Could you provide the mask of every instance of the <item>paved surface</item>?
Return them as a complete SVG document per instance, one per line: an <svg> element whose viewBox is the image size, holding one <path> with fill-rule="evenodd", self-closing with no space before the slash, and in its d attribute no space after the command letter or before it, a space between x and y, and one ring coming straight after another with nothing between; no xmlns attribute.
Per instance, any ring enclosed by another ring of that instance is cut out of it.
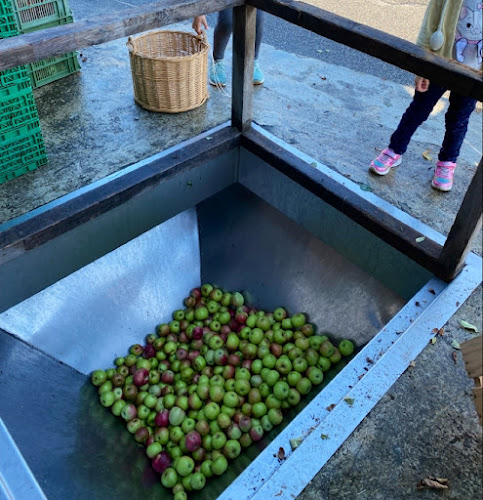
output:
<svg viewBox="0 0 483 500"><path fill-rule="evenodd" d="M365 184L378 195L443 233L447 233L481 155L481 115L473 114L460 160L454 190L448 194L437 193L429 187L434 162L423 159L422 152L427 151L435 158L444 130L443 114L447 101L443 99L430 118L416 134L401 167L382 179L367 173L367 165L380 147L384 146L411 98L411 76L396 69L389 76L382 63L363 62L358 53L308 35L295 35L270 19L260 60L266 73L266 84L255 90L254 119L269 131L360 184ZM442 497L446 499L471 500L482 497L482 437L470 393L473 382L467 378L459 351L454 363L451 340L466 340L472 335L458 326L459 319L464 319L482 328L482 295L480 287L445 327L445 335L434 345L429 345L358 428L300 496L301 500L383 499L388 500ZM170 116L146 112L134 104L125 39L83 50L82 72L38 90L36 96L50 161L48 165L0 186L0 223L14 217L227 120L230 114L230 100L214 88L206 105L192 112ZM423 1L408 4L394 1L357 1L348 6L354 15L366 10L371 20L377 21L371 8L389 22L395 22L394 9L415 15L400 23L404 30L399 36L414 37L424 9ZM77 19L130 7L129 3L116 0L70 0ZM417 482L428 475L450 478L452 489L443 493L415 491ZM324 0L320 5L340 13L336 0ZM473 248L481 255L480 237Z"/></svg>

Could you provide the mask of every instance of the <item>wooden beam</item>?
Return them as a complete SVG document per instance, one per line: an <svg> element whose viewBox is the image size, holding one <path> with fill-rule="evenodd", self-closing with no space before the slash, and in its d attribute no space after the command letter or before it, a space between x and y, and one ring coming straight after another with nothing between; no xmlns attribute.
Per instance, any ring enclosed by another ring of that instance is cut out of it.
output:
<svg viewBox="0 0 483 500"><path fill-rule="evenodd" d="M276 144L254 129L250 129L242 134L241 145L282 173L302 186L365 228L439 277L441 277L441 267L439 262L442 246L427 237L423 241L419 240L420 232L391 214L384 211L379 206L356 193Z"/></svg>
<svg viewBox="0 0 483 500"><path fill-rule="evenodd" d="M0 71L17 66L55 56L61 55L71 51L106 42L192 18L198 15L209 13L244 4L244 0L164 0L131 9L105 17L80 20L73 23L0 40Z"/></svg>
<svg viewBox="0 0 483 500"><path fill-rule="evenodd" d="M483 100L483 83L478 72L454 61L448 60L435 55L410 42L381 31L345 18L308 4L291 0L247 0L248 4L272 14L327 38L365 53L403 69L435 81L449 89L479 100Z"/></svg>
<svg viewBox="0 0 483 500"><path fill-rule="evenodd" d="M256 8L247 5L234 8L233 15L233 63L232 86L232 125L242 131L244 131L250 127L252 118L253 74L255 47L256 25Z"/></svg>
<svg viewBox="0 0 483 500"><path fill-rule="evenodd" d="M445 269L445 279L449 280L454 278L461 270L474 239L478 234L482 226L482 205L483 175L482 158L479 164L463 200L462 204L457 214L453 225L447 238L440 257L441 267Z"/></svg>

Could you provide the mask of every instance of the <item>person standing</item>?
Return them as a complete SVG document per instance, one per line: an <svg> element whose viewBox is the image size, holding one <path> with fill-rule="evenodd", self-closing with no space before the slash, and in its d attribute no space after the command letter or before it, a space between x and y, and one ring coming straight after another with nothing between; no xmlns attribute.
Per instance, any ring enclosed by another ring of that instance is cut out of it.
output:
<svg viewBox="0 0 483 500"><path fill-rule="evenodd" d="M209 83L215 86L225 86L227 82L226 71L224 61L225 51L233 29L233 9L226 9L218 13L217 23L215 27L213 49L213 55L214 63L211 67L209 73ZM264 76L258 61L260 47L263 35L264 19L264 13L258 8L256 18L255 60L254 64L253 81L254 85L261 85L264 81ZM203 28L208 29L208 24L205 15L194 17L192 26L199 36Z"/></svg>
<svg viewBox="0 0 483 500"><path fill-rule="evenodd" d="M452 58L474 69L481 71L482 65L482 0L431 0L427 8L417 42L422 47L446 58ZM435 105L447 89L420 76L415 77L415 94L412 102L404 114L396 130L391 136L389 146L380 153L371 163L369 168L374 174L387 175L392 168L400 164L412 136L417 129L429 116ZM431 184L434 189L445 192L450 191L453 185L454 173L458 156L467 131L469 118L476 105L476 99L462 96L451 90L449 101L449 105L445 118L445 134Z"/></svg>

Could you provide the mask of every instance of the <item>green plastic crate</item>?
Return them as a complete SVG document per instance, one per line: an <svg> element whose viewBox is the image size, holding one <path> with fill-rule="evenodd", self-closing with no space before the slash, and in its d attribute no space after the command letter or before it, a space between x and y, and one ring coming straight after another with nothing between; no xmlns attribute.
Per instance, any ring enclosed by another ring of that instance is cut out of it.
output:
<svg viewBox="0 0 483 500"><path fill-rule="evenodd" d="M47 158L41 132L38 125L24 125L26 126L11 130L8 134L0 133L0 184L8 180L19 176L35 169L47 163Z"/></svg>
<svg viewBox="0 0 483 500"><path fill-rule="evenodd" d="M3 100L0 100L0 130L5 131L23 126L24 125L34 123L38 124L38 115L32 91L21 93L12 98Z"/></svg>
<svg viewBox="0 0 483 500"><path fill-rule="evenodd" d="M49 27L61 25L73 22L72 12L68 4L67 0L0 0L3 2L10 1L16 18L18 30L22 33L26 33L40 29L45 29Z"/></svg>
<svg viewBox="0 0 483 500"><path fill-rule="evenodd" d="M80 68L76 52L72 52L61 56L47 59L33 63L28 65L28 70L32 88L37 88L41 86L52 82L69 75L81 69Z"/></svg>
<svg viewBox="0 0 483 500"><path fill-rule="evenodd" d="M0 39L9 37L14 36L19 34L17 27L14 13L9 0L0 0Z"/></svg>

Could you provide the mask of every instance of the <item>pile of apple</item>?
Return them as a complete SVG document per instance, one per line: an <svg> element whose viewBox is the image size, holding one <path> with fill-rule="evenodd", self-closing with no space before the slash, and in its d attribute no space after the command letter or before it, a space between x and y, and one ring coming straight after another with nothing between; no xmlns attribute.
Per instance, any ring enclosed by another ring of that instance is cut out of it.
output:
<svg viewBox="0 0 483 500"><path fill-rule="evenodd" d="M91 381L98 389L101 404L126 422L127 428L137 442L143 445L155 471L161 474L161 483L167 488L172 488L175 500L187 499L187 492L203 489L208 478L222 475L227 469L229 460L235 459L241 452L283 420L283 411L298 404L302 396L307 395L314 385L322 384L325 372L355 350L350 340L342 340L336 348L326 335L317 335L303 312L288 316L286 310L280 307L270 313L247 307L241 293L226 293L208 283L199 288L193 289L184 301L185 309L174 311L172 322L158 325L155 334L148 334L145 347L139 344L131 346L128 356L115 359L116 368L93 371Z"/></svg>

